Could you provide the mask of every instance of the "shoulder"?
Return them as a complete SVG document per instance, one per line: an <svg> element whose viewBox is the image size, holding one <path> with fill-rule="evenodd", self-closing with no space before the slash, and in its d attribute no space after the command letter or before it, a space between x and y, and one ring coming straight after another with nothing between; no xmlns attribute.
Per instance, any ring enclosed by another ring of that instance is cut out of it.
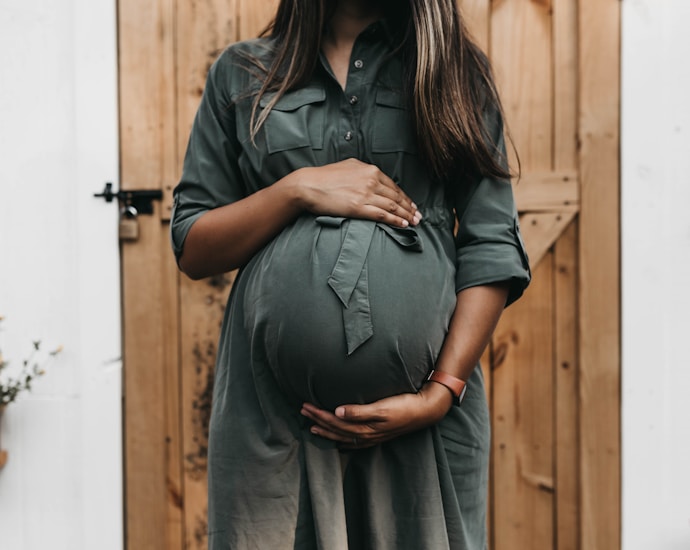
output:
<svg viewBox="0 0 690 550"><path fill-rule="evenodd" d="M270 36L237 42L230 45L220 54L218 61L223 62L233 61L236 63L248 59L253 59L262 62L270 62L274 56L274 41Z"/></svg>
<svg viewBox="0 0 690 550"><path fill-rule="evenodd" d="M257 38L231 44L223 50L210 67L208 77L209 81L219 88L223 89L232 96L236 96L254 88L262 75L272 62L275 52L272 38Z"/></svg>
<svg viewBox="0 0 690 550"><path fill-rule="evenodd" d="M275 55L274 42L271 38L264 37L233 43L226 47L215 60L210 69L216 71L231 72L240 69L246 70L252 66L270 64Z"/></svg>

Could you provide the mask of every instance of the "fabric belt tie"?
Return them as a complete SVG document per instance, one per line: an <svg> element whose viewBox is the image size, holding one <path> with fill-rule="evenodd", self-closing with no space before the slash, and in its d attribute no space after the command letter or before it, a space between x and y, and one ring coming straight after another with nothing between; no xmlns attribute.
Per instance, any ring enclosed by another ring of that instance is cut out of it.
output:
<svg viewBox="0 0 690 550"><path fill-rule="evenodd" d="M347 223L339 254L328 280L328 284L342 303L343 318L348 356L374 335L369 297L367 258L374 234L377 229L381 230L405 251L423 252L421 237L413 227L397 228L371 221L338 217L321 216L316 218L316 222L323 226L338 228Z"/></svg>

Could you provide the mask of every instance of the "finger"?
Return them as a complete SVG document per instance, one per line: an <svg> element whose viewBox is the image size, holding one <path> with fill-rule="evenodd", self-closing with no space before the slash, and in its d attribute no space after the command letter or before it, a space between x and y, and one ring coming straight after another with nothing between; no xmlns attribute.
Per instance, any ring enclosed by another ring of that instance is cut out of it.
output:
<svg viewBox="0 0 690 550"><path fill-rule="evenodd" d="M373 192L378 196L394 202L413 217L417 215L421 218L417 205L412 200L402 189L383 173L379 173L382 179L378 180Z"/></svg>
<svg viewBox="0 0 690 550"><path fill-rule="evenodd" d="M338 419L329 413L323 414L316 412L311 412L312 407L303 407L302 414L313 421L316 424L309 429L314 434L347 446L349 448L360 448L377 444L382 441L393 437L388 430L379 431L378 427L367 424L349 423Z"/></svg>
<svg viewBox="0 0 690 550"><path fill-rule="evenodd" d="M320 426L314 426L310 428L310 432L315 435L328 439L337 443L353 445L364 440L354 435L348 435L330 430L327 429Z"/></svg>
<svg viewBox="0 0 690 550"><path fill-rule="evenodd" d="M375 208L379 211L383 211L393 216L398 216L401 220L405 220L412 225L417 225L421 219L421 214L415 209L411 209L403 203L396 202L396 199L387 197L382 195L374 194L368 198L364 206L370 206Z"/></svg>
<svg viewBox="0 0 690 550"><path fill-rule="evenodd" d="M412 223L408 216L402 216L390 212L380 207L369 204L362 206L357 216L363 219L371 220L376 222L385 224L394 227L406 228L413 224Z"/></svg>
<svg viewBox="0 0 690 550"><path fill-rule="evenodd" d="M345 437L353 435L349 433L349 426L330 413L309 405L304 404L300 413L313 422L317 426L329 432L337 433L341 434Z"/></svg>
<svg viewBox="0 0 690 550"><path fill-rule="evenodd" d="M368 405L343 405L336 408L334 415L335 419L344 420L350 422L367 424L374 423L384 423L388 418L386 411L376 404L370 404Z"/></svg>
<svg viewBox="0 0 690 550"><path fill-rule="evenodd" d="M374 194L368 202L370 204L408 221L408 223L414 226L418 225L422 218L422 214L411 200L401 194L396 195L394 191L381 187L379 192Z"/></svg>
<svg viewBox="0 0 690 550"><path fill-rule="evenodd" d="M371 447L393 438L390 434L381 435L371 435L367 434L357 435L346 435L336 432L334 432L315 426L310 429L312 434L333 441L338 444L338 448L342 450L357 450Z"/></svg>
<svg viewBox="0 0 690 550"><path fill-rule="evenodd" d="M400 429L385 429L382 431L376 431L368 425L356 424L350 424L347 431L322 425L317 423L310 428L310 432L315 435L337 443L339 448L346 450L360 449L374 446L393 439L405 433L405 431ZM379 428L384 428L384 426L379 426Z"/></svg>
<svg viewBox="0 0 690 550"><path fill-rule="evenodd" d="M421 214L412 201L403 194L379 185L369 197L366 203L380 208L407 220L409 223L414 224L418 223L417 217L421 220Z"/></svg>
<svg viewBox="0 0 690 550"><path fill-rule="evenodd" d="M378 168L376 174L378 182L390 189L400 191L405 197L409 198L395 181L382 171Z"/></svg>
<svg viewBox="0 0 690 550"><path fill-rule="evenodd" d="M395 201L404 204L412 210L417 210L417 207L412 200L396 182L374 165L365 165L366 172L365 176L368 177L370 182L376 184L375 192L397 200Z"/></svg>

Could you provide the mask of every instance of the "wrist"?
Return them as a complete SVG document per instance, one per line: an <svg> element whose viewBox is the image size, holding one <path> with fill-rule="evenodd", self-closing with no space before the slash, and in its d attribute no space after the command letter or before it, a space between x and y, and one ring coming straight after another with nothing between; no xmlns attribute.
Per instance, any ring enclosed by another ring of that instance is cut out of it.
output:
<svg viewBox="0 0 690 550"><path fill-rule="evenodd" d="M425 400L429 409L428 416L434 418L434 423L440 421L453 406L454 400L452 393L445 387L436 383L426 382L421 388L420 393Z"/></svg>
<svg viewBox="0 0 690 550"><path fill-rule="evenodd" d="M303 167L292 172L283 178L278 182L284 189L287 195L287 201L292 207L300 212L308 211L310 208L311 200L308 192L309 188L305 183L307 180L310 167Z"/></svg>
<svg viewBox="0 0 690 550"><path fill-rule="evenodd" d="M462 403L467 387L466 381L443 371L434 369L430 371L427 379L427 383L433 383L445 387L452 395L454 403L459 406Z"/></svg>

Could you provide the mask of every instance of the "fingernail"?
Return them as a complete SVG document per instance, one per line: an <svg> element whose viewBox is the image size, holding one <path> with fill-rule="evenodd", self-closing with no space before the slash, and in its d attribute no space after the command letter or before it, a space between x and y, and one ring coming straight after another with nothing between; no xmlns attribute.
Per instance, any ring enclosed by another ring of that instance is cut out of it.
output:
<svg viewBox="0 0 690 550"><path fill-rule="evenodd" d="M335 415L340 418L343 418L345 415L345 409L342 407L337 407L335 411Z"/></svg>
<svg viewBox="0 0 690 550"><path fill-rule="evenodd" d="M402 222L402 226L404 227L408 227L409 226L409 222L407 220L403 220Z"/></svg>
<svg viewBox="0 0 690 550"><path fill-rule="evenodd" d="M311 433L315 435L318 435L318 430L316 428L312 427L310 430Z"/></svg>
<svg viewBox="0 0 690 550"><path fill-rule="evenodd" d="M420 221L423 217L422 214L418 209L415 214L415 217L418 217Z"/></svg>
<svg viewBox="0 0 690 550"><path fill-rule="evenodd" d="M417 205L413 202L412 201L411 206L412 208L416 210L418 209Z"/></svg>

